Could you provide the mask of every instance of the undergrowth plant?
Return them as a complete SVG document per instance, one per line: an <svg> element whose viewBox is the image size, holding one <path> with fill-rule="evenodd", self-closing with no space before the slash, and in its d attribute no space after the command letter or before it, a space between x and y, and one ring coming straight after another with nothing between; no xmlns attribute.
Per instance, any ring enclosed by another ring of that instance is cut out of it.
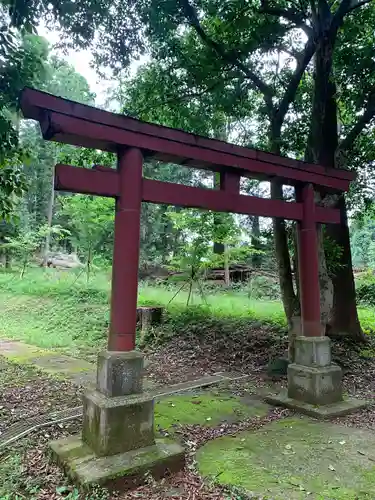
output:
<svg viewBox="0 0 375 500"><path fill-rule="evenodd" d="M47 235L53 236L53 238L57 241L67 235L69 231L57 225L51 227L47 225L43 225L34 230L28 230L22 231L16 236L11 237L11 236L5 238L5 243L0 244L0 248L7 250L18 259L21 265L20 277L23 278L26 269L37 252L43 244Z"/></svg>
<svg viewBox="0 0 375 500"><path fill-rule="evenodd" d="M226 284L229 284L229 266L233 263L246 262L250 256L259 251L254 249L248 244L241 241L241 230L233 215L229 214L217 214L213 212L194 209L188 209L179 211L170 211L169 216L175 228L179 230L184 242L180 247L179 252L170 259L170 268L179 272L178 279L182 284L177 290L171 301L183 290L188 290L186 306L191 303L194 290L197 290L202 300L206 303L203 281L210 269L217 268L223 268L226 276ZM214 250L214 243L221 245L222 251L217 254Z"/></svg>

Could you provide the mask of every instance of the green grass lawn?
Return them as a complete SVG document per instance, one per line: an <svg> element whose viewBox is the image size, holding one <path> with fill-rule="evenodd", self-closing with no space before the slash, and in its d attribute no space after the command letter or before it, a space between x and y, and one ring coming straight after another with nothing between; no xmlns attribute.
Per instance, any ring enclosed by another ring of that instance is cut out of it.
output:
<svg viewBox="0 0 375 500"><path fill-rule="evenodd" d="M0 272L0 337L19 340L45 348L61 348L73 352L82 350L96 352L98 348L105 345L109 314L110 273L101 271L93 275L88 284L84 275L78 277L75 271L59 271L52 269L30 268L22 280L16 273ZM167 308L169 321L173 324L177 319L196 314L197 322L202 318L212 318L218 321L258 321L272 324L279 328L286 326L282 305L279 301L262 301L250 299L244 292L219 292L205 296L205 305L197 294L193 296L193 307L186 309L187 293L182 292L169 304L176 290L141 284L139 291L139 305L161 305ZM362 325L366 330L375 330L375 309L360 308L359 312Z"/></svg>

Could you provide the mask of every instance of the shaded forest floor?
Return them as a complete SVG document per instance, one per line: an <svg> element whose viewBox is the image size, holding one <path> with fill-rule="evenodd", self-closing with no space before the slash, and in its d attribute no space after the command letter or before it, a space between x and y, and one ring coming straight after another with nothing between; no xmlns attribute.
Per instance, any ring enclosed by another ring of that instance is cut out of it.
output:
<svg viewBox="0 0 375 500"><path fill-rule="evenodd" d="M33 499L57 499L61 498L103 500L107 498L142 498L156 500L164 498L194 500L207 499L228 499L267 498L265 490L263 496L247 496L239 490L225 488L221 485L204 480L196 471L195 455L205 449L204 445L224 436L237 436L239 432L248 431L254 432L274 422L290 418L291 412L266 406L262 403L257 404L255 413L241 413L238 421L215 419L223 403L216 405L213 400L225 401L229 393L229 398L260 398L265 391L281 387L286 383L286 379L270 380L265 371L265 364L270 348L275 353L284 351L284 342L264 340L269 337L269 333L252 332L247 344L227 340L224 350L219 341L208 335L205 342L194 343L194 337L173 339L163 346L146 352L149 361L148 376L158 383L171 383L190 379L203 374L234 367L251 375L246 382L232 382L229 387L217 387L206 393L210 399L209 404L199 407L199 415L196 421L184 422L184 415L191 415L186 407L181 408L178 399L185 396L168 397L164 405L173 409L166 414L156 406L157 432L170 432L172 425L177 439L183 443L188 452L188 467L182 472L160 483L150 480L147 485L120 496L98 488L88 493L80 493L64 476L59 468L48 460L48 441L79 432L80 428L80 419L51 426L37 431L9 446L1 453L0 484L0 499L5 500L28 498ZM82 389L64 380L58 379L37 371L31 366L12 363L0 357L1 419L0 432L4 431L12 424L29 417L79 405ZM347 346L335 345L336 360L347 367L345 377L345 390L350 394L371 399L375 393L375 360L363 357L353 349L348 359ZM336 423L355 428L369 429L373 433L375 426L375 404L365 410L337 420ZM235 353L251 346L257 355L240 359ZM309 496L309 498L343 498L340 496ZM231 399L231 408L237 405L236 399ZM199 403L207 396L199 393ZM367 453L362 444L358 452ZM208 420L212 421L212 425L206 426ZM348 500L356 498L347 495ZM293 444L293 437L288 438ZM374 498L365 496L359 498Z"/></svg>
<svg viewBox="0 0 375 500"><path fill-rule="evenodd" d="M249 299L245 294L233 293L220 296L207 297L211 307L195 307L186 309L183 295L168 307L165 324L160 328L154 329L141 346L148 360L147 377L159 384L172 384L219 371L238 371L249 375L247 382L233 382L229 388L217 388L220 394L229 392L232 398L259 397L270 388L280 388L287 383L283 376L274 381L266 374L269 361L286 353L287 337L281 308L278 302L259 302ZM105 345L105 334L108 322L108 278L102 274L87 285L79 280L74 284L71 275L33 269L22 282L16 275L0 275L0 299L3 306L0 312L0 338L16 339L95 362L97 350ZM77 420L38 430L0 453L0 499L5 500L28 498L37 499L67 498L71 500L80 498L101 499L119 497L100 489L82 495L65 479L59 468L49 462L47 445L50 440L78 432L81 423ZM196 470L195 458L205 444L221 436L230 436L244 430L255 431L276 422L289 418L291 412L270 408L255 415L242 415L239 421L232 422L225 420L214 425L178 423L177 437L188 450L188 467L181 473L160 483L150 482L145 486L120 498L171 499L232 499L261 498L219 485L219 475L214 484L203 480ZM0 433L12 424L34 415L80 405L81 389L67 381L48 376L27 365L11 363L0 357ZM333 358L343 369L346 394L371 400L375 397L375 343L371 338L368 345L360 347L337 342L333 343ZM374 431L375 426L375 405L370 405L367 409L336 421L342 425ZM141 304L166 304L174 291L146 287L141 288L140 299ZM349 496L292 496L303 495L299 482L288 498L357 498ZM360 314L371 332L375 324L375 313L369 309L362 309ZM373 493L359 498L375 498ZM262 498L267 498L267 491L262 492Z"/></svg>

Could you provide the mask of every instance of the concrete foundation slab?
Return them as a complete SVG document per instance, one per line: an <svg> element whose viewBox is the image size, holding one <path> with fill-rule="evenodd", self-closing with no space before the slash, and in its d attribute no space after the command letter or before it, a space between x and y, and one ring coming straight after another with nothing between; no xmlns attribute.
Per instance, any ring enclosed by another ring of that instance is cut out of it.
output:
<svg viewBox="0 0 375 500"><path fill-rule="evenodd" d="M330 419L347 415L354 412L367 407L369 403L364 400L358 400L353 398L345 399L341 401L320 406L311 404L291 398L288 395L287 390L277 395L267 395L264 399L267 403L297 411L300 413L319 419Z"/></svg>
<svg viewBox="0 0 375 500"><path fill-rule="evenodd" d="M81 437L77 435L49 443L52 454L52 458L60 464L71 479L84 487L92 486L97 484L122 491L139 485L145 482L146 475L151 474L156 480L161 478L167 473L180 471L184 466L185 460L183 447L176 443L161 439L157 439L154 445L106 457L97 457L91 449L82 441Z"/></svg>

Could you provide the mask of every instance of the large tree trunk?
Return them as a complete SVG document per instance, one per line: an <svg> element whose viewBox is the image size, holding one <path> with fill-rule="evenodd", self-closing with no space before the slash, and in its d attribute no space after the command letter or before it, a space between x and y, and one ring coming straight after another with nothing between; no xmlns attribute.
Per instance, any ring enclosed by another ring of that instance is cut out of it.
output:
<svg viewBox="0 0 375 500"><path fill-rule="evenodd" d="M213 242L213 252L216 254L220 255L224 254L225 246L224 248L224 243L220 242ZM213 173L213 183L214 189L220 189L220 174L218 173ZM220 220L221 214L219 213L214 213L214 226L219 226L220 224L221 218Z"/></svg>
<svg viewBox="0 0 375 500"><path fill-rule="evenodd" d="M4 251L4 257L5 267L6 269L10 269L11 267L11 253L7 247Z"/></svg>
<svg viewBox="0 0 375 500"><path fill-rule="evenodd" d="M281 296L286 317L288 323L289 331L294 331L293 324L294 317L300 315L300 305L295 293L293 286L293 280L291 264L285 220L278 218L273 218L273 228L275 251L275 255L277 264ZM280 155L281 151L280 143L281 125L274 116L271 120L270 137L270 149L272 153ZM276 181L271 181L271 199L283 200L283 188L282 184Z"/></svg>
<svg viewBox="0 0 375 500"><path fill-rule="evenodd" d="M333 167L338 140L337 133L337 114L335 96L335 86L330 80L332 61L333 45L334 41L323 37L315 55L314 91L310 129L305 155L305 160L309 162L318 163L327 167ZM326 259L323 242L324 234L322 227L318 227L319 263L319 273L321 304L321 320L323 325L327 325L333 303L333 284L328 272ZM316 194L316 202L320 202L325 193L321 192Z"/></svg>
<svg viewBox="0 0 375 500"><path fill-rule="evenodd" d="M342 224L329 225L326 229L327 236L338 245L342 248L341 264L335 271L333 278L333 285L334 289L333 304L327 328L327 335L334 337L346 337L356 341L365 341L366 338L361 328L358 316L356 302L355 286L352 265L349 231L347 220L346 206L344 197L340 197L337 207L341 210L342 216Z"/></svg>
<svg viewBox="0 0 375 500"><path fill-rule="evenodd" d="M224 245L224 279L225 285L229 287L230 285L230 273L229 258L227 245Z"/></svg>
<svg viewBox="0 0 375 500"><path fill-rule="evenodd" d="M320 300L321 314L321 320L323 327L327 327L326 326L329 320L330 314L332 309L333 301L334 290L332 280L328 272L328 270L323 241L325 232L322 226L318 226L317 230L318 234L318 245L319 267Z"/></svg>
<svg viewBox="0 0 375 500"><path fill-rule="evenodd" d="M294 289L290 257L288 245L288 238L284 219L274 218L273 221L273 227L275 247L275 252L279 276L280 289L285 313L290 326L293 317L299 314L299 304ZM282 185L276 182L271 182L271 199L282 199Z"/></svg>
<svg viewBox="0 0 375 500"><path fill-rule="evenodd" d="M354 281L352 267L349 233L346 220L347 216L345 202L342 196L340 206L344 223L340 225L328 225L325 229L325 234L330 237L332 243L340 246L343 253L341 259L340 266L336 266L335 273L331 280L328 274L325 255L323 247L322 231L320 231L320 275L322 320L326 326L326 333L332 335L338 335L352 338L354 340L363 340L364 337L359 323L356 306ZM336 99L336 87L331 78L333 51L336 39L336 31L328 37L323 37L315 55L315 73L313 106L310 132L306 152L306 161L315 162L327 167L335 167L335 155L338 144L337 110ZM334 198L328 193L320 193L320 198L326 202Z"/></svg>

